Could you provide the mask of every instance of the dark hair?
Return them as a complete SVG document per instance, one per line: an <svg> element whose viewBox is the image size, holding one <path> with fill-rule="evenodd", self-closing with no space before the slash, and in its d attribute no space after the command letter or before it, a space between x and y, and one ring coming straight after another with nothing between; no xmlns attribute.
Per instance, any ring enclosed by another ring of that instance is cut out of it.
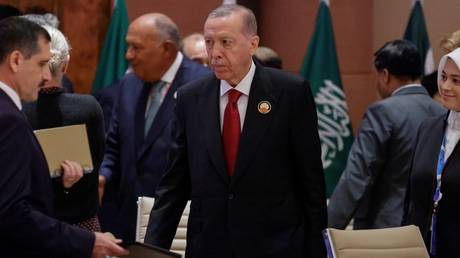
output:
<svg viewBox="0 0 460 258"><path fill-rule="evenodd" d="M243 31L250 36L257 35L257 22L254 13L249 9L241 5L235 4L225 4L218 7L210 13L209 12L208 19L213 18L217 18L230 16L231 14L239 12L242 12L243 24Z"/></svg>
<svg viewBox="0 0 460 258"><path fill-rule="evenodd" d="M423 77L421 83L427 91L430 96L433 97L438 91L438 84L437 80L438 72L436 71L433 72Z"/></svg>
<svg viewBox="0 0 460 258"><path fill-rule="evenodd" d="M38 41L39 37L42 37L48 41L50 41L50 37L46 30L36 23L32 22L20 17L10 17L0 21L0 37L1 41L0 46L0 63L3 63L8 54L15 50L19 50L25 57L27 59L39 51Z"/></svg>
<svg viewBox="0 0 460 258"><path fill-rule="evenodd" d="M416 46L409 41L405 40L394 40L387 43L374 54L375 57L374 62L375 68L379 71L387 69L391 75L401 78L402 77L409 77L413 80L420 78L422 71L422 65L420 56Z"/></svg>
<svg viewBox="0 0 460 258"><path fill-rule="evenodd" d="M21 15L21 13L19 9L13 6L6 4L0 4L0 20L2 20L9 17L13 16L17 16Z"/></svg>

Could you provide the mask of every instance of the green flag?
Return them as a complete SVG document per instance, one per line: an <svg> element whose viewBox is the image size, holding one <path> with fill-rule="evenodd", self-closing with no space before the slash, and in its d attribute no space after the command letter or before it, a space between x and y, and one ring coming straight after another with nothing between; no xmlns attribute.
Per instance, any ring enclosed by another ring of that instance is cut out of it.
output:
<svg viewBox="0 0 460 258"><path fill-rule="evenodd" d="M129 24L126 5L124 0L114 0L114 7L108 31L104 41L94 82L93 81L92 92L94 93L103 88L108 86L123 76L128 68L128 64L124 56L127 48L125 40Z"/></svg>
<svg viewBox="0 0 460 258"><path fill-rule="evenodd" d="M420 0L414 0L412 9L408 24L405 31L404 39L408 40L414 43L417 47L420 53L422 62L424 66L423 74L431 74L434 70L434 62L432 50L430 46L428 34L423 11L422 4Z"/></svg>
<svg viewBox="0 0 460 258"><path fill-rule="evenodd" d="M327 196L330 197L345 166L349 150L353 141L353 137L350 120L341 81L337 57L331 16L329 9L328 1L321 0L316 20L316 27L312 37L309 43L308 49L300 72L302 76L310 82L317 107L318 119L318 128L321 141L323 169L324 169L327 187Z"/></svg>

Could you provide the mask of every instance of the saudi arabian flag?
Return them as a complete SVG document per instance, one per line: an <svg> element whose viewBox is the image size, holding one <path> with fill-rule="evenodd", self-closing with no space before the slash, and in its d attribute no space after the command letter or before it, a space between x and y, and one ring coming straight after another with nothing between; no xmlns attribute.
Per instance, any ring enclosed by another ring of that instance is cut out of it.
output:
<svg viewBox="0 0 460 258"><path fill-rule="evenodd" d="M308 49L300 72L302 76L310 82L317 107L318 119L318 128L321 141L323 166L325 174L327 190L327 197L330 197L335 187L346 164L349 150L353 142L353 137L349 115L344 92L342 88L338 63L331 17L329 9L329 1L321 0L316 20L316 27L312 37L309 43Z"/></svg>
<svg viewBox="0 0 460 258"><path fill-rule="evenodd" d="M109 28L104 41L94 82L93 81L92 92L94 93L101 89L106 87L123 77L128 67L128 64L125 58L125 54L127 47L125 39L128 29L129 23L126 5L124 0L114 0L114 6L109 26Z"/></svg>
<svg viewBox="0 0 460 258"><path fill-rule="evenodd" d="M422 61L424 65L424 75L432 73L435 69L434 64L434 60L432 50L430 46L427 28L426 25L421 0L413 0L413 4L411 13L408 24L405 30L404 39L408 40L414 43L417 47L420 53Z"/></svg>

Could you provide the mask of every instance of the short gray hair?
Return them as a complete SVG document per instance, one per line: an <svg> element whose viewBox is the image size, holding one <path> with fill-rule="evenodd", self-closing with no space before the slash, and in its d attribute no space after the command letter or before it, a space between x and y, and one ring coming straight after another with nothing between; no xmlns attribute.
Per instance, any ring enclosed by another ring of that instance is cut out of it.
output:
<svg viewBox="0 0 460 258"><path fill-rule="evenodd" d="M23 17L42 26L47 25L52 26L50 27L58 28L60 23L58 18L54 15L50 13L46 13L48 14L30 14L22 15L22 17Z"/></svg>
<svg viewBox="0 0 460 258"><path fill-rule="evenodd" d="M69 61L70 55L70 46L66 38L61 31L53 27L46 25L42 26L45 28L51 37L50 46L51 57L49 62L50 70L53 75L56 75L57 72L63 64Z"/></svg>
<svg viewBox="0 0 460 258"><path fill-rule="evenodd" d="M67 39L62 33L55 25L58 26L59 22L55 16L51 14L40 15L36 14L31 14L22 16L23 17L42 26L49 34L51 39L50 43L50 47L51 57L49 61L50 70L52 75L56 75L58 71L63 64L69 60L70 56L70 46Z"/></svg>
<svg viewBox="0 0 460 258"><path fill-rule="evenodd" d="M253 12L249 9L241 5L235 4L225 4L220 6L214 10L208 15L207 19L213 18L217 18L230 16L231 14L240 12L242 13L243 21L243 31L250 36L257 35L257 23L256 18Z"/></svg>
<svg viewBox="0 0 460 258"><path fill-rule="evenodd" d="M154 23L158 35L162 41L170 40L171 41L175 44L178 49L180 49L182 44L181 39L181 38L177 25L170 19L166 16L163 15L155 17Z"/></svg>

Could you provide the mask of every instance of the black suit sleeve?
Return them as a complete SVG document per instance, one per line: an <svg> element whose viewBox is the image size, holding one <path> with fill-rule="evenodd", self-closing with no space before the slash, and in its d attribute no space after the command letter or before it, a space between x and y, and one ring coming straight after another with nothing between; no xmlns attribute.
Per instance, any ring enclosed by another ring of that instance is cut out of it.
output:
<svg viewBox="0 0 460 258"><path fill-rule="evenodd" d="M176 115L173 122L173 142L170 150L168 154L167 169L158 186L156 194L158 197L151 212L144 242L159 246L166 249L170 248L172 242L183 211L190 194L190 179L187 155L186 152L186 139L184 121L183 104L180 97L180 91L178 91L178 98L176 109Z"/></svg>
<svg viewBox="0 0 460 258"><path fill-rule="evenodd" d="M68 225L46 215L32 207L29 202L31 193L31 186L35 183L31 179L32 168L35 164L33 151L31 147L29 128L26 124L25 120L21 120L19 116L6 114L0 117L0 162L1 166L0 187L0 224L1 240L5 235L10 243L19 243L24 249L42 253L49 257L55 256L60 257L90 257L94 242L94 234Z"/></svg>
<svg viewBox="0 0 460 258"><path fill-rule="evenodd" d="M327 227L327 218L325 188L325 182L321 159L321 147L318 133L316 109L309 84L306 81L295 95L295 103L290 113L292 116L290 120L292 122L290 139L293 151L293 161L295 165L295 188L298 198L302 202L305 216L306 247L307 253L306 257L317 258L326 256L324 244L322 238L322 231Z"/></svg>

